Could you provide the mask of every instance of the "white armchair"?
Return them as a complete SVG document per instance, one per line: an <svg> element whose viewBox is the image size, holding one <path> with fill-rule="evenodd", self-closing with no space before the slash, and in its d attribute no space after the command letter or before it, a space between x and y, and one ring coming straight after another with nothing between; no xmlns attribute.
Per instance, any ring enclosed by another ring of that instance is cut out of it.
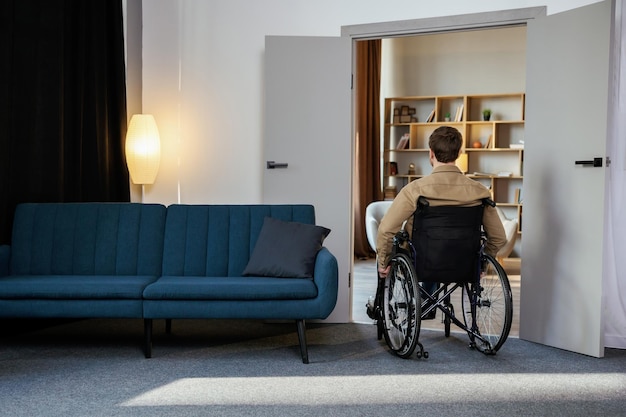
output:
<svg viewBox="0 0 626 417"><path fill-rule="evenodd" d="M384 215L393 202L391 201L376 201L369 204L366 209L365 216L365 229L368 242L371 248L376 252L376 240L378 231L378 227Z"/></svg>
<svg viewBox="0 0 626 417"><path fill-rule="evenodd" d="M497 211L504 228L506 237L506 243L498 252L496 256L499 263L502 264L503 259L510 255L514 247L516 241L517 235L518 223L517 219L509 219L500 208L496 207L496 211Z"/></svg>

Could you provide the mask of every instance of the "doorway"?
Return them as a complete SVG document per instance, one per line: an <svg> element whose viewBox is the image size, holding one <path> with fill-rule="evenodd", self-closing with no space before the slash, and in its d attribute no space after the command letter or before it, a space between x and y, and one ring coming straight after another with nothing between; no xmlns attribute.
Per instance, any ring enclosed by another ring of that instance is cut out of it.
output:
<svg viewBox="0 0 626 417"><path fill-rule="evenodd" d="M365 39L383 39L381 98L411 95L423 96L434 95L492 94L504 92L525 92L525 27L528 20L546 14L545 7L534 8L440 18L425 19L403 22L384 23L342 28L342 36L351 36L354 42ZM361 280L371 281L375 274L375 264L374 260L355 263L354 258L351 267L353 282L351 290L351 321L362 320L367 295L371 290L372 284ZM518 258L509 265L519 275L519 259L521 255L521 241L512 255ZM493 64L499 61L500 68Z"/></svg>

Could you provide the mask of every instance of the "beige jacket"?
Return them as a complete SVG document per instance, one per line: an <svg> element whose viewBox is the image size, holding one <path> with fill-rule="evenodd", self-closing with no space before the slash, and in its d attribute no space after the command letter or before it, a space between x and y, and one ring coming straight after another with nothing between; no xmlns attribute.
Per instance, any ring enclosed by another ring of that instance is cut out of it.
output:
<svg viewBox="0 0 626 417"><path fill-rule="evenodd" d="M427 198L432 206L446 205L451 206L474 206L480 204L480 200L484 198L490 198L490 191L479 182L467 177L454 165L444 165L434 168L431 174L414 181L402 188L383 218L379 226L376 245L377 249L377 259L379 267L385 268L390 260L393 236L399 231L404 221L408 221L405 228L410 234L412 230L413 214L416 209L416 204L419 197L423 196ZM495 208L488 206L484 209L483 220L483 225L488 238L485 248L485 253L495 256L497 252L506 242L505 231Z"/></svg>

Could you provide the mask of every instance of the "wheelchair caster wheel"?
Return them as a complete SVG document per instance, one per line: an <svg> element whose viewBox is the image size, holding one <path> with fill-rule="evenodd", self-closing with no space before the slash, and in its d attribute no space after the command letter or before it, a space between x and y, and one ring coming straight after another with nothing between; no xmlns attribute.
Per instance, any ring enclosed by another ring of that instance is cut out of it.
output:
<svg viewBox="0 0 626 417"><path fill-rule="evenodd" d="M422 344L418 342L418 349L416 355L417 358L419 359L423 358L426 359L429 357L429 353L426 351L424 349Z"/></svg>
<svg viewBox="0 0 626 417"><path fill-rule="evenodd" d="M383 330L383 324L382 320L379 319L375 321L375 324L377 328L377 340L381 340L383 337L384 328Z"/></svg>
<svg viewBox="0 0 626 417"><path fill-rule="evenodd" d="M425 351L419 351L416 353L416 357L419 359L428 359L429 357L429 352Z"/></svg>

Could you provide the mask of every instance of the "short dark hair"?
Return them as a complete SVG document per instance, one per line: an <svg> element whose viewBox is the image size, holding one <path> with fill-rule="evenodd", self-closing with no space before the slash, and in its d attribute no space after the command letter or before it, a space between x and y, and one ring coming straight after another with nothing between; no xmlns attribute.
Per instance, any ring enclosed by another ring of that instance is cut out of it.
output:
<svg viewBox="0 0 626 417"><path fill-rule="evenodd" d="M433 131L429 139L429 147L433 152L437 160L442 163L454 162L458 157L462 144L462 135L458 130L450 126L441 126Z"/></svg>

